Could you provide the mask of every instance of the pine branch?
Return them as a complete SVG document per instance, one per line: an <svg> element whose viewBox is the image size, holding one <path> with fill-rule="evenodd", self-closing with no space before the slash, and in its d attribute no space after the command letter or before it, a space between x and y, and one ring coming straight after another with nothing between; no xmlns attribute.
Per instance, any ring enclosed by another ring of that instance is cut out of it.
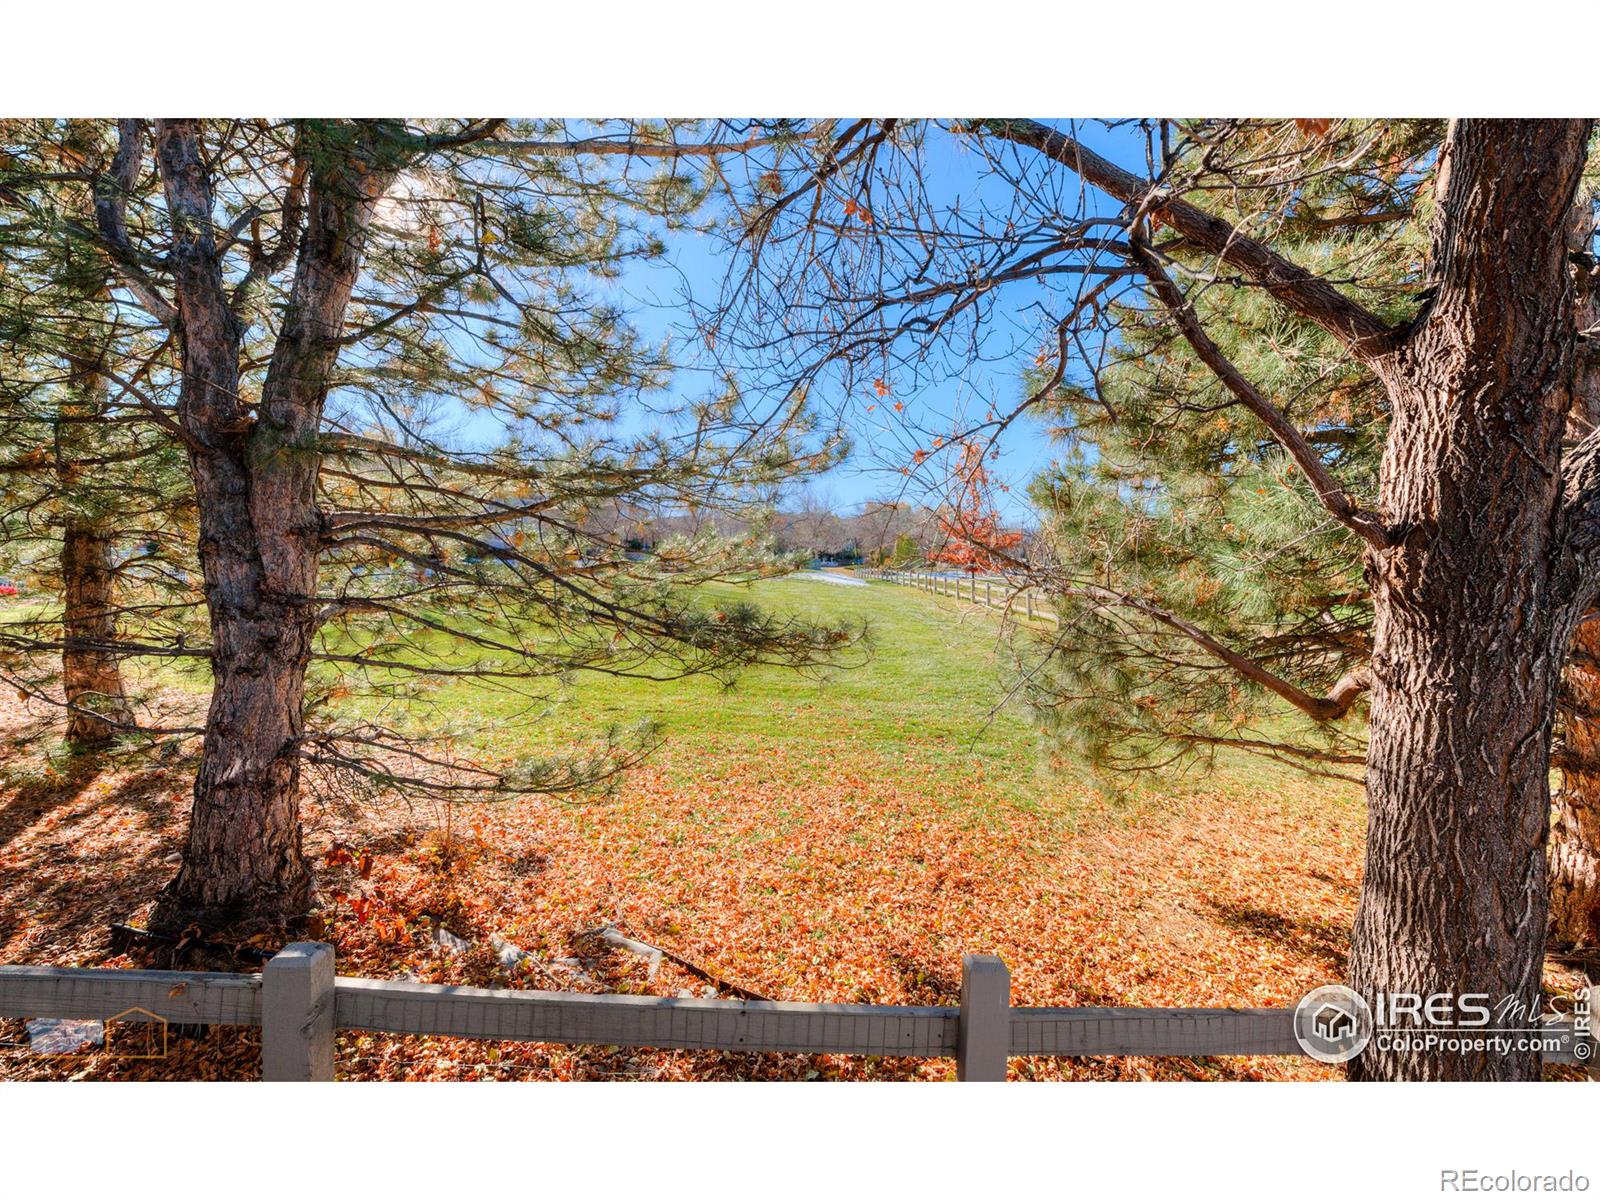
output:
<svg viewBox="0 0 1600 1200"><path fill-rule="evenodd" d="M1364 510L1340 486L1298 428L1250 382L1224 354L1206 332L1192 304L1172 280L1141 235L1132 238L1132 254L1194 352L1239 401L1254 413L1302 469L1321 503L1336 518L1377 549L1386 549L1394 543L1378 516Z"/></svg>
<svg viewBox="0 0 1600 1200"><path fill-rule="evenodd" d="M1270 691L1317 721L1337 721L1345 716L1371 684L1370 667L1363 663L1339 679L1326 697L1316 697L1271 671L1259 662L1228 647L1188 620L1143 598L1095 585L1077 585L1064 589L1066 594L1104 604L1136 611L1185 636L1200 648L1226 664L1241 675Z"/></svg>
<svg viewBox="0 0 1600 1200"><path fill-rule="evenodd" d="M1324 328L1366 361L1392 352L1402 331L1394 328L1322 279L1246 235L1226 221L1163 192L1156 184L1118 167L1066 133L1032 120L982 119L973 123L982 132L1031 148L1074 171L1087 182L1134 208L1136 217L1154 214L1181 235L1189 245L1214 255L1261 287L1287 308Z"/></svg>

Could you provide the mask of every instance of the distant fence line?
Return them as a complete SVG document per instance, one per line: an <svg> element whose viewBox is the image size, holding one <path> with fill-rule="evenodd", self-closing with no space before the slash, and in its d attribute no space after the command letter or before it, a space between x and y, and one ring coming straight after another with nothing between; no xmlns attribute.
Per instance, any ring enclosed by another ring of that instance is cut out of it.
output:
<svg viewBox="0 0 1600 1200"><path fill-rule="evenodd" d="M962 599L1025 616L1030 620L1040 620L1060 624L1059 614L1045 603L1037 589L1017 586L1004 576L887 568L869 568L861 572L866 577L911 587L933 594Z"/></svg>
<svg viewBox="0 0 1600 1200"><path fill-rule="evenodd" d="M955 1058L959 1081L1004 1081L1008 1056L1155 1056L1302 1055L1289 1008L1012 1008L1009 969L996 955L967 955L963 960L959 1008L713 1000L462 987L335 976L333 947L319 942L286 946L256 974L0 966L0 1016L261 1027L263 1079L270 1081L324 1081L333 1079L336 1029L564 1044L731 1051ZM1546 1061L1580 1062L1576 1025L1569 1021L1548 1024Z"/></svg>

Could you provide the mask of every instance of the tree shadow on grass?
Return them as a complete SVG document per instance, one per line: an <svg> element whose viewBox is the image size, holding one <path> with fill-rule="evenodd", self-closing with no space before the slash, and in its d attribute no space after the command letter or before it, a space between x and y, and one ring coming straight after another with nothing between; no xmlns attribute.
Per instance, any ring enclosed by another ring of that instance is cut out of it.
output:
<svg viewBox="0 0 1600 1200"><path fill-rule="evenodd" d="M1300 920L1254 905L1207 899L1203 901L1218 921L1228 927L1290 948L1302 955L1324 962L1337 979L1344 977L1348 960L1348 931L1329 922Z"/></svg>
<svg viewBox="0 0 1600 1200"><path fill-rule="evenodd" d="M112 954L110 923L127 920L159 891L173 869L166 859L177 848L183 827L183 805L175 801L172 781L159 771L142 771L108 779L106 762L87 756L64 760L54 773L15 769L0 777L0 849L5 855L6 886L0 894L0 956L8 960L53 963L102 958Z"/></svg>
<svg viewBox="0 0 1600 1200"><path fill-rule="evenodd" d="M92 756L68 759L65 771L53 770L48 774L27 770L8 769L0 773L0 795L6 798L0 802L0 847L5 846L46 817L72 809L83 801L83 794L103 773L103 764Z"/></svg>
<svg viewBox="0 0 1600 1200"><path fill-rule="evenodd" d="M1360 888L1354 883L1336 878L1326 872L1313 869L1306 872L1309 877L1324 883L1351 897L1357 896Z"/></svg>

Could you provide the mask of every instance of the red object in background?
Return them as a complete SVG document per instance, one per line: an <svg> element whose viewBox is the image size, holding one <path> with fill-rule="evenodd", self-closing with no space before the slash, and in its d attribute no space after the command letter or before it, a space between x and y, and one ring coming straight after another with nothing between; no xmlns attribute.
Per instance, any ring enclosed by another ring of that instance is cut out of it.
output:
<svg viewBox="0 0 1600 1200"><path fill-rule="evenodd" d="M0 597L15 596L19 593L17 587L10 585L0 585Z"/></svg>
<svg viewBox="0 0 1600 1200"><path fill-rule="evenodd" d="M948 540L942 547L929 554L929 560L957 566L972 574L1000 569L1006 564L1008 555L1022 540L1021 531L1004 531L990 494L990 477L984 465L984 447L970 441L963 444L961 457L954 473L957 486L951 510L938 516L939 525Z"/></svg>

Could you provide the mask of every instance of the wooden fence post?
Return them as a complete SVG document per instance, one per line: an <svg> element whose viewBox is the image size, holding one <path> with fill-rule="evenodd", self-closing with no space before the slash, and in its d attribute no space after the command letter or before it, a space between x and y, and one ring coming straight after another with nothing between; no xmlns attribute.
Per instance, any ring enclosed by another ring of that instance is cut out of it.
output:
<svg viewBox="0 0 1600 1200"><path fill-rule="evenodd" d="M334 1077L335 981L333 946L322 943L291 943L265 964L262 974L262 1078L267 1081L306 1082L332 1081Z"/></svg>
<svg viewBox="0 0 1600 1200"><path fill-rule="evenodd" d="M1011 1030L1009 969L997 955L968 955L963 958L957 1058L957 1078L961 1081L992 1082L1006 1079Z"/></svg>

